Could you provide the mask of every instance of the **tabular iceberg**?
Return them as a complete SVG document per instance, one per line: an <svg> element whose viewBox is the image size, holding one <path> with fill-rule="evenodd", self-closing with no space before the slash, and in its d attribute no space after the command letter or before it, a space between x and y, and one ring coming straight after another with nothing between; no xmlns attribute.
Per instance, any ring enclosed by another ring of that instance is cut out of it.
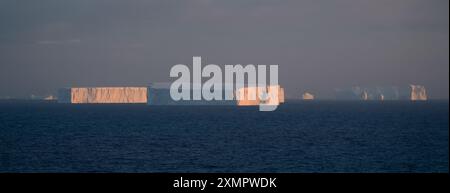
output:
<svg viewBox="0 0 450 193"><path fill-rule="evenodd" d="M237 105L240 106L254 106L262 104L271 105L278 105L285 102L284 92L284 88L278 85L271 85L266 88L268 96L266 100L260 100L260 96L263 95L264 91L263 87L245 87L240 89L236 91L236 97ZM254 98L250 97L254 95Z"/></svg>
<svg viewBox="0 0 450 193"><path fill-rule="evenodd" d="M124 103L147 103L147 87L80 87L78 88L63 88L58 91L58 102L61 103Z"/></svg>

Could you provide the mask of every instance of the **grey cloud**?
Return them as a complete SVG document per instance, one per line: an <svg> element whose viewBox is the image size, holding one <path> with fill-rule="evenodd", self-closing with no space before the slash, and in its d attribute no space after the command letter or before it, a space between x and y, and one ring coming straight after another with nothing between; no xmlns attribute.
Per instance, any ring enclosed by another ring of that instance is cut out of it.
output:
<svg viewBox="0 0 450 193"><path fill-rule="evenodd" d="M287 95L299 97L304 89L314 90L318 95L327 95L333 88L357 85L369 86L376 85L403 85L411 83L422 84L429 88L430 96L436 98L448 98L449 39L448 0L341 0L337 1L319 0L283 0L279 1L263 0L230 1L208 0L175 1L169 0L146 1L142 0L83 0L71 1L49 0L23 2L10 0L2 0L0 4L0 96L25 96L30 93L47 94L59 87L68 86L117 85L142 85L159 81L169 81L168 74L171 66L179 63L190 64L194 54L204 57L204 63L227 64L280 64L280 82L285 86Z"/></svg>

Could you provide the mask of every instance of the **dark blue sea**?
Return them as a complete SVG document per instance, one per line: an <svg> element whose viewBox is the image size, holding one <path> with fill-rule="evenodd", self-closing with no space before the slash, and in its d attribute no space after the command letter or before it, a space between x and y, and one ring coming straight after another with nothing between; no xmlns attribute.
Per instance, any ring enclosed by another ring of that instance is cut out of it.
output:
<svg viewBox="0 0 450 193"><path fill-rule="evenodd" d="M316 101L314 102L288 102L273 112L259 112L257 107L215 106L158 106L136 105L77 105L50 103L18 102L0 102L0 172L449 172L449 101L405 102L349 102Z"/></svg>

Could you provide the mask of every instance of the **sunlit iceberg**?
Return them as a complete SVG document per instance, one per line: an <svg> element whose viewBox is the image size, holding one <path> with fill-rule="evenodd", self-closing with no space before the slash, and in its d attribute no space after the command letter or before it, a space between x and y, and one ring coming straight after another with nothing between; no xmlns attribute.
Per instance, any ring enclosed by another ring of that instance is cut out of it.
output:
<svg viewBox="0 0 450 193"><path fill-rule="evenodd" d="M147 103L147 87L78 87L76 88L63 88L58 90L58 102L61 103L116 103Z"/></svg>

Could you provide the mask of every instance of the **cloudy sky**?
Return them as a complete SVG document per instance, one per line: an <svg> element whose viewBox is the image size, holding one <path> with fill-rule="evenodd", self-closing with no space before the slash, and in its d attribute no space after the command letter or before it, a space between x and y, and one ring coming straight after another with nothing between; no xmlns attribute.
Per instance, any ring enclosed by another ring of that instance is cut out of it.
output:
<svg viewBox="0 0 450 193"><path fill-rule="evenodd" d="M0 0L0 96L25 97L31 94L39 95L52 94L58 87L83 86L146 85L152 82L170 82L169 71L174 64L191 64L193 56L202 56L205 64L212 63L220 65L231 64L278 64L280 80L289 97L298 97L306 90L314 92L323 97L329 96L335 87L348 87L357 85L370 86L421 84L426 86L431 98L449 98L449 0L443 0L303 0L281 1L263 0L182 0L163 0L159 1L141 0L52 0L29 1Z"/></svg>

